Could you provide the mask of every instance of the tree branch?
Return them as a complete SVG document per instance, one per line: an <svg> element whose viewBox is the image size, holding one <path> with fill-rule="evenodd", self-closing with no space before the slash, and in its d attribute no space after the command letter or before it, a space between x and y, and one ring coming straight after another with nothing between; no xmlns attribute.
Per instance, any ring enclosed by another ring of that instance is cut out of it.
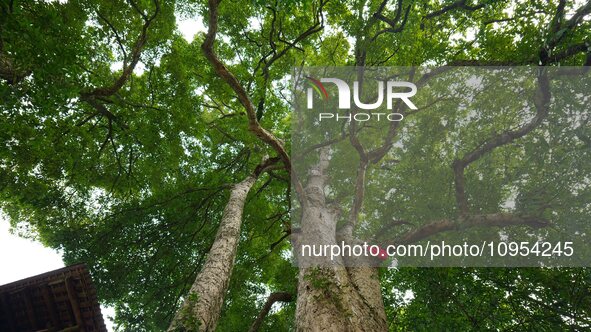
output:
<svg viewBox="0 0 591 332"><path fill-rule="evenodd" d="M456 220L448 219L437 220L427 224L400 237L393 242L396 244L410 244L440 233L448 231L456 231L479 227L500 227L522 225L529 226L533 228L540 228L548 226L550 224L546 219L528 216L521 216L505 213L496 213L494 214L472 215L467 215Z"/></svg>
<svg viewBox="0 0 591 332"><path fill-rule="evenodd" d="M2 24L0 24L0 79L4 79L10 85L17 84L29 75L30 75L32 71L28 69L19 68L14 62L14 61L9 55L4 52L4 43L2 37ZM5 3L0 4L0 9L1 7L3 15L9 15L13 13L13 2L11 1L8 7L8 9Z"/></svg>
<svg viewBox="0 0 591 332"><path fill-rule="evenodd" d="M286 168L290 168L290 161L289 156L283 146L283 143L260 125L256 118L256 110L246 91L238 80L226 67L222 61L218 58L213 49L217 33L218 11L220 0L209 0L209 27L204 41L201 47L205 56L212 65L215 71L232 89L236 94L240 102L246 110L249 123L249 130L252 132L264 142L271 146L280 156Z"/></svg>
<svg viewBox="0 0 591 332"><path fill-rule="evenodd" d="M566 0L561 0L558 6L549 28L549 36L545 45L540 49L539 54L540 61L543 66L551 60L551 55L554 49L569 32L572 32L585 16L591 13L591 2L588 2L576 10L574 15L564 23L565 10Z"/></svg>
<svg viewBox="0 0 591 332"><path fill-rule="evenodd" d="M155 7L154 13L149 17L141 11L133 1L129 1L132 5L140 14L144 20L144 23L141 29L141 32L132 49L130 62L126 67L125 65L120 76L112 85L96 88L90 91L81 93L81 99L86 100L98 97L106 97L111 96L117 92L128 80L140 59L141 53L147 41L147 34L150 26L160 11L160 7L159 0L153 0Z"/></svg>
<svg viewBox="0 0 591 332"><path fill-rule="evenodd" d="M425 19L430 19L439 16L443 15L453 10L457 9L461 9L467 11L475 11L483 8L487 5L483 3L482 4L474 5L474 6L466 4L467 0L461 0L444 7L439 10L435 11L424 16Z"/></svg>
<svg viewBox="0 0 591 332"><path fill-rule="evenodd" d="M585 42L572 45L571 45L564 50L548 57L549 60L555 63L560 62L560 61L580 53L587 52L591 47L591 43L588 41Z"/></svg>
<svg viewBox="0 0 591 332"><path fill-rule="evenodd" d="M510 143L515 140L524 136L535 128L545 119L549 112L550 93L549 82L546 72L543 68L538 78L538 87L534 99L534 103L536 110L536 115L528 122L516 130L510 130L502 133L491 138L483 144L465 155L460 159L456 159L452 165L454 174L456 201L460 214L467 214L469 210L468 204L465 192L465 185L464 170L470 164L476 161L486 154L499 147Z"/></svg>
<svg viewBox="0 0 591 332"><path fill-rule="evenodd" d="M591 13L591 2L587 1L588 2L584 5L578 8L575 13L566 23L564 27L565 28L570 30L580 23L583 18L587 15Z"/></svg>
<svg viewBox="0 0 591 332"><path fill-rule="evenodd" d="M291 165L289 156L281 141L270 132L261 126L256 117L256 109L246 91L242 85L238 80L227 68L224 64L217 56L213 48L216 39L218 24L218 8L221 0L208 0L209 8L209 18L208 16L209 26L206 36L201 46L205 56L211 64L219 77L228 84L234 92L245 109L247 114L249 129L252 133L275 150L278 154L287 170L291 175ZM302 199L303 203L303 189L299 181L294 180L295 190Z"/></svg>
<svg viewBox="0 0 591 332"><path fill-rule="evenodd" d="M149 17L139 9L133 1L130 1L131 6L140 14L144 21L140 34L132 49L130 62L128 64L128 55L125 50L121 39L117 31L110 21L103 15L97 11L97 15L108 25L115 35L115 38L124 56L124 61L123 70L120 76L111 85L95 88L89 91L84 91L80 93L80 100L86 102L96 110L92 115L78 122L77 125L80 126L87 122L97 115L103 115L109 119L109 125L113 122L117 123L122 129L128 129L127 125L120 121L118 117L103 104L112 102L107 98L117 93L125 84L131 76L139 60L144 46L147 41L148 30L160 11L160 7L159 0L153 0L155 7L154 13Z"/></svg>
<svg viewBox="0 0 591 332"><path fill-rule="evenodd" d="M358 220L359 214L361 210L365 196L365 182L366 174L368 166L368 159L362 159L359 163L356 176L355 183L355 190L353 200L353 205L349 217L347 224L343 230L346 235L352 235L353 230L356 225Z"/></svg>
<svg viewBox="0 0 591 332"><path fill-rule="evenodd" d="M124 61L124 67L126 66L127 62L127 54L125 49L123 45L124 45L123 41L114 25L108 20L106 16L102 15L100 11L98 9L96 12L98 17L104 21L108 26L113 33L116 41L122 53Z"/></svg>
<svg viewBox="0 0 591 332"><path fill-rule="evenodd" d="M270 294L268 298L256 319L250 327L249 332L254 332L258 331L262 324L264 319L271 309L275 302L289 302L293 301L293 297L290 293L284 292L275 292Z"/></svg>
<svg viewBox="0 0 591 332"><path fill-rule="evenodd" d="M407 22L411 7L411 5L408 5L405 11L404 17L400 23L402 12L402 6L403 0L398 0L396 12L394 19L390 19L382 14L388 1L389 0L383 0L373 17L383 22L387 23L390 27L379 31L373 36L371 40L374 41L376 40L378 36L384 33L397 33L401 32L404 28Z"/></svg>
<svg viewBox="0 0 591 332"><path fill-rule="evenodd" d="M313 25L309 27L291 42L282 39L279 32L278 35L278 40L288 45L278 52L277 51L276 45L273 40L277 12L276 12L275 8L267 7L272 11L273 16L269 38L270 44L272 51L268 53L260 60L255 71L258 70L260 63L265 63L262 68L263 74L263 85L261 94L262 94L261 98L257 106L257 121L260 121L264 110L264 106L266 99L266 93L270 74L269 70L273 63L285 55L290 50L293 48L297 48L297 44L323 29L322 9L326 2L321 0ZM267 58L270 54L274 55L267 61Z"/></svg>

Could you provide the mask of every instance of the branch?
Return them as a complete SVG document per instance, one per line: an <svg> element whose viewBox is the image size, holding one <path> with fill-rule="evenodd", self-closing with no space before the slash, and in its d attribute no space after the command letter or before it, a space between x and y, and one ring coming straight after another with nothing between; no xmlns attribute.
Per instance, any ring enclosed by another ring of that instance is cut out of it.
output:
<svg viewBox="0 0 591 332"><path fill-rule="evenodd" d="M591 13L591 2L587 2L586 4L577 9L575 13L566 23L564 27L564 28L568 29L572 29L581 22L582 19L587 15Z"/></svg>
<svg viewBox="0 0 591 332"><path fill-rule="evenodd" d="M8 84L12 85L18 83L24 79L31 74L32 70L24 70L15 66L13 60L3 53L0 47L0 78L6 80Z"/></svg>
<svg viewBox="0 0 591 332"><path fill-rule="evenodd" d="M108 110L104 103L111 103L111 101L107 98L117 93L123 86L131 76L135 67L139 61L144 46L147 41L147 36L148 30L154 20L159 13L160 7L159 0L153 0L155 5L155 12L149 17L141 11L133 1L130 1L131 6L137 11L144 20L140 35L133 46L131 54L131 61L127 65L128 56L123 46L122 41L117 31L110 21L97 10L98 17L105 21L115 35L115 38L124 56L124 67L122 72L118 79L109 86L104 86L80 93L80 100L86 102L96 110L92 115L77 123L80 126L91 120L96 115L101 114L109 119L109 123L114 122L124 129L128 128L114 113Z"/></svg>
<svg viewBox="0 0 591 332"><path fill-rule="evenodd" d="M534 62L529 60L522 61L516 62L518 61L507 61L487 60L483 60L466 59L462 60L454 60L448 63L446 66L504 66L513 66L530 64L534 64Z"/></svg>
<svg viewBox="0 0 591 332"><path fill-rule="evenodd" d="M313 25L309 27L291 42L282 39L279 31L278 35L278 40L288 45L278 52L277 51L276 45L273 40L277 11L272 7L267 7L272 11L273 15L269 36L269 40L272 50L268 53L260 60L255 72L258 70L260 64L265 63L262 69L263 73L262 96L257 107L257 121L260 121L263 112L266 99L266 93L268 85L269 76L270 76L269 70L273 63L285 55L290 50L293 48L298 48L297 44L323 29L323 24L322 9L326 2L321 0L320 5L317 11L315 20ZM267 58L270 54L274 55L267 61Z"/></svg>
<svg viewBox="0 0 591 332"><path fill-rule="evenodd" d="M390 149L393 143L393 139L396 135L399 122L391 122L384 143L379 147L374 150L366 152L362 145L359 141L357 135L356 123L352 122L350 126L349 138L351 143L357 151L360 158L355 181L355 194L353 200L353 204L347 224L342 231L346 236L350 236L358 221L359 213L360 213L365 195L365 179L368 166L370 162L376 164L383 158ZM395 109L391 112L400 112L401 103L400 100L396 102ZM364 71L359 71L358 76L359 84L362 85ZM414 78L414 68L409 75Z"/></svg>
<svg viewBox="0 0 591 332"><path fill-rule="evenodd" d="M365 195L365 182L366 174L368 166L368 159L361 159L358 166L357 171L355 182L355 193L353 199L353 205L349 217L347 224L343 230L344 234L351 235L358 221L359 216L363 203Z"/></svg>
<svg viewBox="0 0 591 332"><path fill-rule="evenodd" d="M95 98L87 100L88 104L92 106L96 111L95 113L81 121L75 125L80 126L87 122L95 116L100 114L105 117L111 121L116 123L123 129L128 129L129 127L124 123L120 121L118 117L106 108L104 104L99 102Z"/></svg>
<svg viewBox="0 0 591 332"><path fill-rule="evenodd" d="M144 20L140 35L136 41L132 49L130 63L124 67L121 75L112 85L96 88L90 91L81 93L81 99L86 100L98 97L106 97L111 96L117 92L128 80L140 59L141 53L147 41L147 33L150 26L158 14L159 14L160 8L159 0L153 0L155 5L155 12L149 17L142 12L133 1L130 1L131 4L142 17Z"/></svg>
<svg viewBox="0 0 591 332"><path fill-rule="evenodd" d="M256 136L275 150L278 154L287 170L291 175L291 165L289 156L281 141L270 132L263 128L257 120L255 107L243 86L238 80L227 68L224 64L217 56L213 48L215 43L218 25L218 9L220 0L208 0L209 8L209 25L207 34L201 47L204 54L213 67L218 76L229 85L234 92L245 109L247 114L249 129ZM294 180L295 189L304 203L304 193L300 181Z"/></svg>
<svg viewBox="0 0 591 332"><path fill-rule="evenodd" d="M291 42L286 41L280 38L280 35L278 35L280 41L288 45L279 52L274 54L274 55L267 63L265 67L269 67L277 60L287 53L291 48L296 47L297 44L315 33L319 32L324 28L323 23L322 10L327 1L321 0L319 7L317 11L315 20L313 25L309 27Z"/></svg>
<svg viewBox="0 0 591 332"><path fill-rule="evenodd" d="M261 126L256 118L256 110L246 91L238 80L226 67L222 61L218 58L213 49L217 33L218 11L220 0L209 0L209 27L204 41L201 47L205 56L213 66L215 71L232 89L236 94L240 102L246 110L249 123L249 130L252 132L264 142L271 146L280 156L286 168L290 169L290 159L281 141Z"/></svg>
<svg viewBox="0 0 591 332"><path fill-rule="evenodd" d="M19 68L14 62L4 51L4 44L2 38L2 27L0 24L0 79L4 79L10 85L17 84L29 75L30 75L32 71L27 69ZM0 4L0 8L2 9L3 16L7 15L12 14L13 10L13 3L12 0L7 8L5 3Z"/></svg>
<svg viewBox="0 0 591 332"><path fill-rule="evenodd" d="M479 227L500 227L522 225L529 226L533 228L539 228L546 227L551 224L546 219L529 216L521 216L505 213L494 213L496 214L473 215L467 215L457 220L449 219L438 220L427 224L402 236L393 243L400 244L410 244L440 233L448 231L456 231Z"/></svg>
<svg viewBox="0 0 591 332"><path fill-rule="evenodd" d="M564 19L564 11L566 4L566 0L560 0L559 4L558 5L554 16L550 24L549 32L552 34L556 34L560 29L562 22Z"/></svg>
<svg viewBox="0 0 591 332"><path fill-rule="evenodd" d="M394 121L390 123L383 145L375 149L368 152L367 157L373 164L377 164L390 150L393 145L394 139L398 133L399 121ZM394 108L391 113L402 113L402 103L400 100L397 100Z"/></svg>
<svg viewBox="0 0 591 332"><path fill-rule="evenodd" d="M569 46L568 48L559 53L557 53L548 57L548 61L549 60L555 63L580 53L587 52L591 48L591 44L588 40L587 42L580 43Z"/></svg>
<svg viewBox="0 0 591 332"><path fill-rule="evenodd" d="M290 293L284 292L275 292L270 294L268 298L255 321L254 321L249 330L249 332L254 332L258 331L261 326L264 319L269 312L275 302L289 302L293 301L293 297Z"/></svg>
<svg viewBox="0 0 591 332"><path fill-rule="evenodd" d="M280 239L276 241L271 244L270 243L269 250L271 251L277 246L285 239L289 236L291 235L291 229L286 230Z"/></svg>
<svg viewBox="0 0 591 332"><path fill-rule="evenodd" d="M509 18L491 19L492 20L484 21L482 24L486 26L487 25L493 24L496 23L501 23L513 21L518 19L522 17L511 17Z"/></svg>
<svg viewBox="0 0 591 332"><path fill-rule="evenodd" d="M126 66L127 62L127 54L125 49L123 45L124 43L117 30L114 26L106 17L106 16L102 15L100 11L96 11L98 17L104 21L106 23L113 33L116 41L123 55L124 59L124 67Z"/></svg>
<svg viewBox="0 0 591 332"><path fill-rule="evenodd" d="M457 9L461 9L467 11L475 11L483 8L487 5L483 3L474 6L466 4L467 0L461 0L444 7L441 9L428 14L424 16L424 19L429 19L446 14L448 12Z"/></svg>
<svg viewBox="0 0 591 332"><path fill-rule="evenodd" d="M376 239L381 239L385 238L390 231L399 226L407 225L413 226L413 224L407 221L403 220L392 220L392 221L384 223L384 224L379 230L376 234L375 240Z"/></svg>
<svg viewBox="0 0 591 332"><path fill-rule="evenodd" d="M280 158L275 157L271 158L267 158L265 157L262 163L258 164L255 169L253 174L257 177L258 177L263 173L274 169L273 167L276 163L280 161Z"/></svg>
<svg viewBox="0 0 591 332"><path fill-rule="evenodd" d="M320 143L318 143L307 148L302 151L297 155L293 155L293 160L298 160L304 158L307 154L324 147L329 146L342 141L349 136L348 135L345 131L342 131L340 136L337 137Z"/></svg>
<svg viewBox="0 0 591 332"><path fill-rule="evenodd" d="M383 0L373 17L383 22L387 23L390 27L379 31L373 36L371 40L374 41L376 40L378 36L384 33L398 33L402 31L406 25L411 7L411 5L408 5L405 11L404 17L400 23L400 19L402 14L402 4L403 0L398 0L396 12L394 19L390 19L382 14L386 4L387 4L388 0Z"/></svg>
<svg viewBox="0 0 591 332"><path fill-rule="evenodd" d="M539 54L540 61L543 65L547 64L549 60L551 60L551 54L553 50L568 33L573 31L583 18L591 12L591 2L588 2L584 5L578 8L573 16L563 24L565 14L564 9L566 4L566 0L561 0L558 6L549 28L549 38L545 45L540 49Z"/></svg>
<svg viewBox="0 0 591 332"><path fill-rule="evenodd" d="M460 159L456 159L452 165L454 173L456 200L460 214L467 214L469 209L465 193L465 185L464 170L470 164L476 161L486 154L499 147L510 143L515 140L524 136L538 126L547 116L549 112L550 92L548 77L544 69L538 77L538 87L534 99L534 103L536 110L536 114L531 120L516 130L510 130L502 133L491 138L483 144L465 155Z"/></svg>
<svg viewBox="0 0 591 332"><path fill-rule="evenodd" d="M375 14L373 16L378 19L386 23L392 27L393 29L397 25L402 13L402 0L398 0L396 14L394 19L390 19L386 17L382 14L388 1L389 0L383 0Z"/></svg>

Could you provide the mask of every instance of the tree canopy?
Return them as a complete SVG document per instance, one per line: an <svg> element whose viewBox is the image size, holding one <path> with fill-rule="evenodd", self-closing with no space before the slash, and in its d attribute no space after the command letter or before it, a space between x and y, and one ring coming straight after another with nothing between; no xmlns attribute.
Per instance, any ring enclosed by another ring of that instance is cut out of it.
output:
<svg viewBox="0 0 591 332"><path fill-rule="evenodd" d="M294 68L305 66L591 66L591 1L550 1L452 0L430 1L391 0L185 1L140 0L44 1L12 0L1 2L0 35L0 206L17 230L63 252L65 263L87 262L102 302L115 307L117 325L124 331L157 331L166 330L201 268L214 241L232 186L249 176L266 155L280 165L262 172L246 198L236 260L217 329L221 331L243 331L255 321L270 293L283 292L298 296L298 268L293 265L289 240L292 185L289 161L292 108L291 81ZM377 165L390 171L369 173L378 184L367 188L380 195L393 186L396 190L388 214L408 223L397 225L401 233L434 219L451 217L459 211L454 183L454 159L461 162L469 208L481 214L508 210L534 214L555 223L573 219L587 229L591 210L591 131L588 108L580 110L558 109L549 113L538 126L510 144L499 144L481 159L470 161L465 157L495 135L516 128L529 117L514 110L500 114L457 112L450 108L443 118L440 107L415 113L402 120L388 153ZM390 330L585 330L591 325L591 272L585 268L529 268L507 269L471 268L381 268L379 278ZM294 330L296 305L290 298L264 319L261 329L271 331ZM188 19L207 28L186 40L177 22ZM509 199L516 203L512 208L503 205Z"/></svg>

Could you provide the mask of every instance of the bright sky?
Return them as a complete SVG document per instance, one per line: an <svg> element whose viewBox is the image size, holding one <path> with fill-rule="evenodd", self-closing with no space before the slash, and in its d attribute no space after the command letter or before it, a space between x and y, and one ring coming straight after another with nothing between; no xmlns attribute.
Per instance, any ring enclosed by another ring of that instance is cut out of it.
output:
<svg viewBox="0 0 591 332"><path fill-rule="evenodd" d="M6 217L0 209L0 286L15 281L64 267L60 254L56 251L46 247L39 243L13 235L9 232L10 226ZM102 314L108 331L113 331L113 325L108 316L114 317L114 310L110 308L101 307Z"/></svg>
<svg viewBox="0 0 591 332"><path fill-rule="evenodd" d="M182 35L188 42L192 41L196 33L201 32L205 32L206 28L201 20L193 19L182 19L177 17L177 22L178 28Z"/></svg>

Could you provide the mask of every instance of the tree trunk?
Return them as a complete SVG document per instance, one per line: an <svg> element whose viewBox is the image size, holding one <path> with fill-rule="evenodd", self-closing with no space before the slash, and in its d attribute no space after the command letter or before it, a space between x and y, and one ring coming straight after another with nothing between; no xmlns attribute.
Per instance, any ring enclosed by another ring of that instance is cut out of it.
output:
<svg viewBox="0 0 591 332"><path fill-rule="evenodd" d="M240 234L243 209L247 195L257 178L256 172L232 187L230 197L225 209L213 244L203 267L197 276L183 304L175 316L168 330L169 332L176 331L214 331L219 317L225 294L227 290L233 267Z"/></svg>
<svg viewBox="0 0 591 332"><path fill-rule="evenodd" d="M300 268L298 282L298 291L296 315L297 331L369 331L374 332L387 331L387 323L381 291L377 268L369 267L346 267L342 261L333 264L307 265ZM310 218L310 222L318 222L321 220ZM302 235L306 233L303 226Z"/></svg>
<svg viewBox="0 0 591 332"><path fill-rule="evenodd" d="M354 272L342 267L336 268L323 268L312 270L304 268L300 270L298 292L298 298L296 314L297 331L366 331L370 332L387 331L387 322L376 269L372 268L355 268ZM326 277L327 283L318 283L312 280L319 277Z"/></svg>
<svg viewBox="0 0 591 332"><path fill-rule="evenodd" d="M302 257L297 254L300 268L298 280L298 290L296 314L297 331L369 331L374 332L387 331L387 323L377 269L372 267L348 267L341 256L332 261L326 257ZM321 151L320 161L317 168L312 170L305 191L305 202L302 215L301 230L295 245L296 251L304 244L337 244L336 222L338 218L338 209L327 205L324 192L326 177L325 170L328 165L327 151ZM338 240L351 241L349 236L338 236Z"/></svg>

